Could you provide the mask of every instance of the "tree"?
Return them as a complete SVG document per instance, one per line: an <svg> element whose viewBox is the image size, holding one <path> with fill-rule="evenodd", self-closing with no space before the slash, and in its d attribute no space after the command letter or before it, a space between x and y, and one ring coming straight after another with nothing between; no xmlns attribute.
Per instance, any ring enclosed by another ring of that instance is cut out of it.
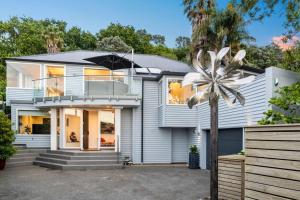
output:
<svg viewBox="0 0 300 200"><path fill-rule="evenodd" d="M215 11L215 1L213 0L183 0L184 8L184 12L187 16L192 25L192 43L191 58L194 58L197 52L201 49L209 49L208 42L209 41L207 32L207 28L209 25L210 18L211 16Z"/></svg>
<svg viewBox="0 0 300 200"><path fill-rule="evenodd" d="M132 48L125 43L120 37L116 36L115 37L111 37L103 38L97 45L98 50L106 51L121 52L129 52Z"/></svg>
<svg viewBox="0 0 300 200"><path fill-rule="evenodd" d="M271 66L280 67L282 66L283 56L284 53L276 46L274 45L269 45L261 47L259 47L252 45L246 46L248 45L244 45L245 50L246 48L247 54L245 60L247 65L258 68L264 69Z"/></svg>
<svg viewBox="0 0 300 200"><path fill-rule="evenodd" d="M73 27L65 33L64 37L65 49L67 51L72 50L83 49L88 50L92 50L96 49L96 45L97 41L96 37L92 34L90 32L82 31L81 28L75 26Z"/></svg>
<svg viewBox="0 0 300 200"><path fill-rule="evenodd" d="M153 46L149 48L148 53L151 54L157 55L172 59L177 60L177 57L173 50L163 45L155 45L157 46Z"/></svg>
<svg viewBox="0 0 300 200"><path fill-rule="evenodd" d="M144 30L137 30L132 26L124 26L118 23L116 24L112 23L105 29L100 30L96 35L98 40L99 41L100 41L104 38L117 36L124 42L129 46L130 46L134 49L136 53L147 53L147 51L151 45L150 40L151 42L151 35L149 34Z"/></svg>
<svg viewBox="0 0 300 200"><path fill-rule="evenodd" d="M176 48L188 48L191 44L191 39L189 37L183 36L178 36L175 41L176 43Z"/></svg>
<svg viewBox="0 0 300 200"><path fill-rule="evenodd" d="M175 47L174 52L178 60L185 62L189 62L190 61L189 56L191 41L189 37L182 36L180 36L175 39L176 44L176 49Z"/></svg>
<svg viewBox="0 0 300 200"><path fill-rule="evenodd" d="M277 91L278 95L277 97L272 97L269 101L270 104L272 108L264 113L264 118L257 122L262 125L270 124L291 123L300 123L300 112L299 114L300 106L300 81L289 86L286 86L281 88Z"/></svg>
<svg viewBox="0 0 300 200"><path fill-rule="evenodd" d="M283 53L282 66L282 68L293 71L298 72L300 72L300 44L298 41L298 43L295 47L288 50Z"/></svg>
<svg viewBox="0 0 300 200"><path fill-rule="evenodd" d="M52 25L48 25L43 31L43 37L46 43L47 51L49 53L56 53L61 51L63 47L64 42L63 40L64 32L61 31L58 26Z"/></svg>
<svg viewBox="0 0 300 200"><path fill-rule="evenodd" d="M191 85L203 88L190 98L189 97L188 103L189 109L199 103L209 100L211 116L211 127L210 131L211 137L210 143L211 149L211 162L210 195L210 199L214 200L218 200L218 142L218 101L221 96L230 107L238 100L241 105L244 105L245 99L238 90L239 86L253 81L256 76L251 76L244 78L242 72L236 70L241 63L246 53L244 50L240 50L231 61L230 63L226 62L222 62L223 57L228 53L229 49L228 47L220 50L218 54L213 51L208 51L211 58L210 68L202 66L200 58L202 50L199 51L196 58L193 63L194 68L196 72L189 73L185 76L182 85L184 86ZM231 94L234 98L232 101L228 95Z"/></svg>
<svg viewBox="0 0 300 200"><path fill-rule="evenodd" d="M159 35L152 35L151 37L151 41L156 45L165 45L165 36Z"/></svg>
<svg viewBox="0 0 300 200"><path fill-rule="evenodd" d="M12 144L12 143L15 139L14 133L11 129L11 123L9 119L5 116L4 112L0 111L0 160L5 160L12 156L16 151Z"/></svg>

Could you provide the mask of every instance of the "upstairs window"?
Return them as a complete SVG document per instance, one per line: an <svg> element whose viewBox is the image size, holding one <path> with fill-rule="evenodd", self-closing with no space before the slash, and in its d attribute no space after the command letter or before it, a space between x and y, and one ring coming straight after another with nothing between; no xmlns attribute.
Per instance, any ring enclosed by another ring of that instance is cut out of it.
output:
<svg viewBox="0 0 300 200"><path fill-rule="evenodd" d="M8 62L7 65L7 71L6 69L7 77L7 87L26 88L34 88L33 84L33 80L41 78L40 77L40 64L26 63Z"/></svg>
<svg viewBox="0 0 300 200"><path fill-rule="evenodd" d="M182 79L174 78L170 78L172 79L167 79L168 88L167 99L167 104L170 105L184 105L186 104L188 99L195 93L195 90L191 87L193 86L182 87Z"/></svg>

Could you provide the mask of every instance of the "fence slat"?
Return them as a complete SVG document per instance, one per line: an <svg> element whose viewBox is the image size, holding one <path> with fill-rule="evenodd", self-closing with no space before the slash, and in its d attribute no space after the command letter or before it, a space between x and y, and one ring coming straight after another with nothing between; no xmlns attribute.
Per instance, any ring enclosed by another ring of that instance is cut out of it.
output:
<svg viewBox="0 0 300 200"><path fill-rule="evenodd" d="M252 198L253 199L267 199L265 200L274 199L278 200L289 199L300 199L300 124L292 124L288 125L284 124L284 125L258 126L245 127L246 140L245 143L246 150L245 165L245 195L246 199Z"/></svg>

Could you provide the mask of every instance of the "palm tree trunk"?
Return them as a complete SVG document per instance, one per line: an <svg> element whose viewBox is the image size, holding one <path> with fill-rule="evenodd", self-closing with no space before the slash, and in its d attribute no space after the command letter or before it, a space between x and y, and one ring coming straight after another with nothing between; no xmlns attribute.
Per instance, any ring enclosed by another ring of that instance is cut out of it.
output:
<svg viewBox="0 0 300 200"><path fill-rule="evenodd" d="M211 200L218 200L218 98L219 97L215 96L210 99L211 124L210 137L210 143L211 153L210 158L211 156L210 162L211 160L210 182L210 192Z"/></svg>

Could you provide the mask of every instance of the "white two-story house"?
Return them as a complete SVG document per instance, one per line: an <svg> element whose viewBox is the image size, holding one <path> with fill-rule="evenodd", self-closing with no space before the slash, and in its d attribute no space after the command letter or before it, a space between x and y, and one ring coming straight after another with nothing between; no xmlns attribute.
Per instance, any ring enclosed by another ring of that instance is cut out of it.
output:
<svg viewBox="0 0 300 200"><path fill-rule="evenodd" d="M12 129L16 131L16 139L15 144L24 144L28 147L45 147L54 150L112 150L120 152L122 156L128 156L135 163L170 163L187 162L188 156L188 145L197 143L200 136L196 131L197 121L197 113L196 108L191 110L186 106L186 98L194 92L193 88L182 88L181 83L184 75L192 70L187 64L158 56L154 55L129 54L89 51L72 51L59 53L6 58L7 70L7 86L6 97L7 105L11 107ZM114 68L98 64L87 60L96 60L105 62L114 57ZM129 62L131 66L125 66Z"/></svg>

